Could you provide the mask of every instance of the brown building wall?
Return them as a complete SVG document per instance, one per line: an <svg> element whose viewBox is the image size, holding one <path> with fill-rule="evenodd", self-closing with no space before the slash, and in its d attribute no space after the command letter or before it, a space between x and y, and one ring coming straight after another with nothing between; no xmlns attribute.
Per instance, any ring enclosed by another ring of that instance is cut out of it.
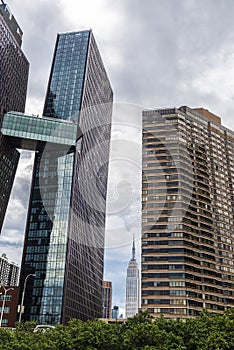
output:
<svg viewBox="0 0 234 350"><path fill-rule="evenodd" d="M221 118L218 116L212 113L208 110L203 108L194 108L193 110L201 114L212 121L220 125L221 125Z"/></svg>
<svg viewBox="0 0 234 350"><path fill-rule="evenodd" d="M143 154L142 205L142 309L147 309L152 316L156 317L163 314L167 317L193 317L198 315L204 308L212 312L222 312L229 308L234 307L234 267L233 263L234 255L234 242L233 238L234 230L234 144L233 140L234 132L220 125L207 114L206 119L200 109L192 109L185 106L176 109L167 109L143 112Z"/></svg>
<svg viewBox="0 0 234 350"><path fill-rule="evenodd" d="M17 311L19 295L19 286L10 287L6 286L5 289L9 291L5 294L6 299L5 304L3 312L2 325L2 327L15 327L15 323L17 319ZM1 314L4 301L4 288L0 286L0 293L2 293L0 296L0 314ZM13 290L8 290L9 288L13 288Z"/></svg>
<svg viewBox="0 0 234 350"><path fill-rule="evenodd" d="M112 302L112 282L108 281L103 281L102 284L102 293L103 309L103 313L102 317L105 318L111 318Z"/></svg>

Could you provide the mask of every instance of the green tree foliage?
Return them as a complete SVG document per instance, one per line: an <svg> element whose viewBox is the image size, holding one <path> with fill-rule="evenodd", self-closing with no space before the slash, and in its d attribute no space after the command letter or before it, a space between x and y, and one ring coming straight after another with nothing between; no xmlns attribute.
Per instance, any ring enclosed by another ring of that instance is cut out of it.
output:
<svg viewBox="0 0 234 350"><path fill-rule="evenodd" d="M205 311L201 313L199 317L193 319L183 320L179 319L175 320L170 320L160 317L153 320L147 312L143 312L123 323L116 322L109 324L99 320L92 320L87 322L83 322L79 320L71 320L67 326L57 325L55 329L48 329L44 333L40 331L36 333L32 331L36 324L30 322L18 323L16 331L0 328L0 349L3 350L135 350L139 349L146 350L234 350L234 310L230 309L223 314L211 314Z"/></svg>

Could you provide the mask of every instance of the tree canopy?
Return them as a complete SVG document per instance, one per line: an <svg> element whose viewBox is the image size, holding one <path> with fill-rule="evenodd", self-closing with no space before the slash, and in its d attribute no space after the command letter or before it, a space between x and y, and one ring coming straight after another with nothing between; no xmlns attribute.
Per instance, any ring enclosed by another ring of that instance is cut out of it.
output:
<svg viewBox="0 0 234 350"><path fill-rule="evenodd" d="M223 314L211 314L206 311L202 312L199 317L185 320L178 319L174 320L170 319L166 319L162 316L153 320L147 312L142 312L130 319L125 323L114 323L108 324L100 320L92 320L85 322L75 319L71 320L67 326L58 325L53 329L48 329L45 333L41 332L33 333L32 329L36 325L30 322L18 323L15 331L3 328L0 328L0 350L74 350L134 350L138 349L147 350L234 350L234 309L229 309Z"/></svg>

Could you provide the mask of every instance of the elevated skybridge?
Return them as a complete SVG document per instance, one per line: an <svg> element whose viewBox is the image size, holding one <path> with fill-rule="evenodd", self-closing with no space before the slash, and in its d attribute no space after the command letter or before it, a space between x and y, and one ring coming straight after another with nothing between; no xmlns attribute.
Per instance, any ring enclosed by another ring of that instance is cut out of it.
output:
<svg viewBox="0 0 234 350"><path fill-rule="evenodd" d="M76 124L70 121L55 118L41 117L33 115L24 114L19 112L9 112L0 117L0 132L6 137L13 147L23 149L35 151L42 151L47 143L56 144L56 149L61 147L63 148L69 146L70 149L74 149L76 145L76 141L82 136L82 132Z"/></svg>

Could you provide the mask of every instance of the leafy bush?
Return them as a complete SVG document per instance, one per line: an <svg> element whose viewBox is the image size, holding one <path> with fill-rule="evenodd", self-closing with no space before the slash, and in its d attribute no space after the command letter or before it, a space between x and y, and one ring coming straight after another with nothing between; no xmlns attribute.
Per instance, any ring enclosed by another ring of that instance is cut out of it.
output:
<svg viewBox="0 0 234 350"><path fill-rule="evenodd" d="M67 326L57 325L55 329L48 329L45 333L41 332L33 333L32 330L36 324L31 322L19 323L16 326L16 331L0 328L0 350L97 350L135 350L139 349L146 350L234 350L234 310L230 309L223 314L211 314L206 311L202 312L199 317L193 319L183 320L169 320L162 317L153 320L147 312L143 312L131 318L125 323L117 323L108 324L99 320L93 320L85 322L75 319L70 321Z"/></svg>

